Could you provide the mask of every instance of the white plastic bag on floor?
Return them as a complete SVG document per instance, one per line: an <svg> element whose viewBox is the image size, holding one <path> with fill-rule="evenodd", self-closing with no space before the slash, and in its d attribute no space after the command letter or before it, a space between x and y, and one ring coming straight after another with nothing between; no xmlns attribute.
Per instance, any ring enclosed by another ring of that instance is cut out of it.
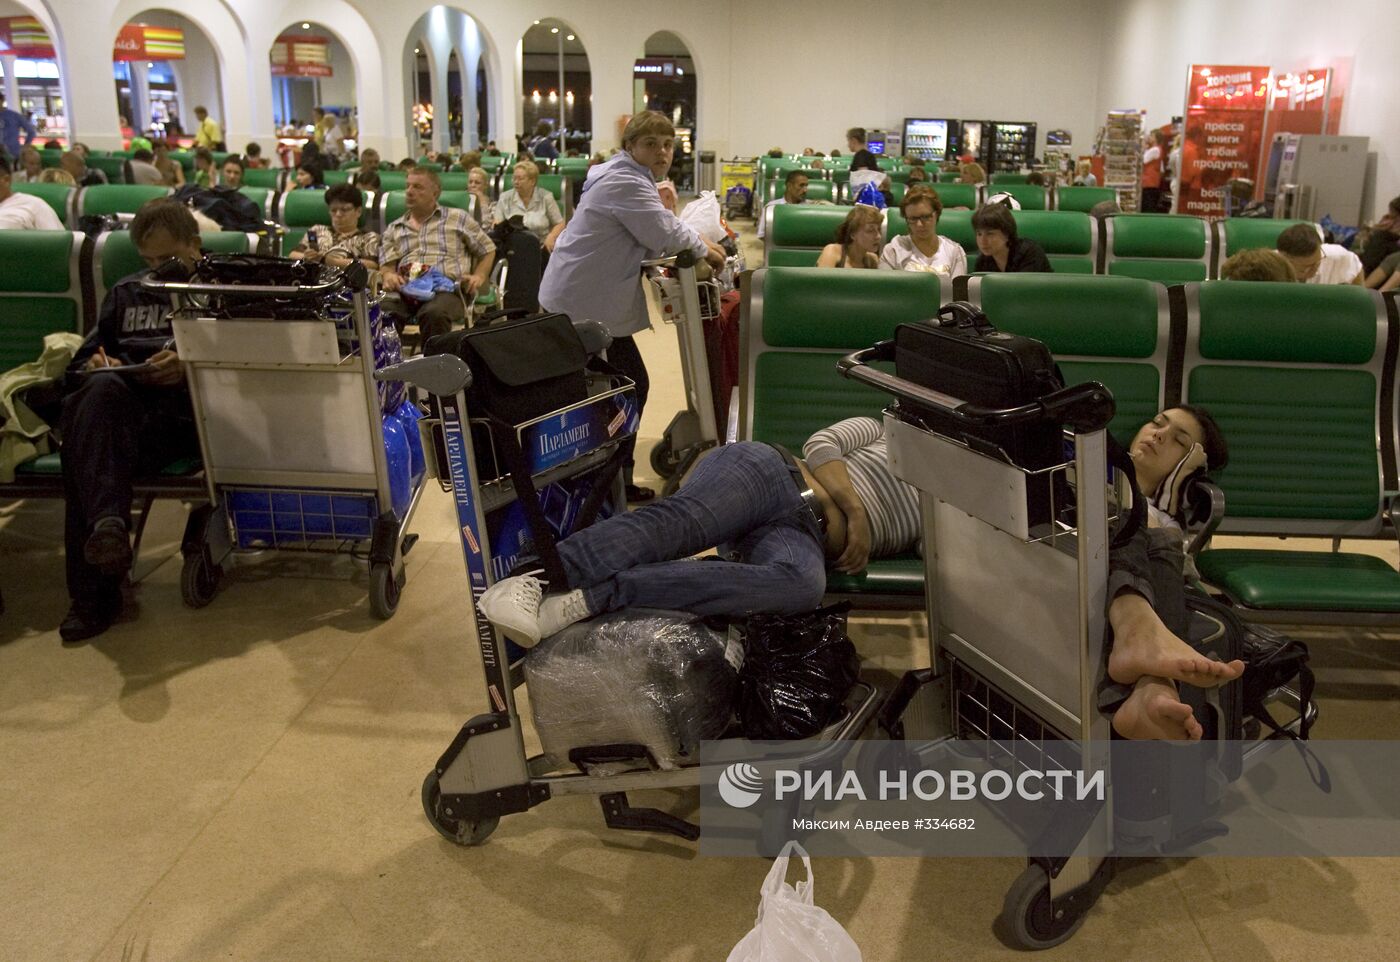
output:
<svg viewBox="0 0 1400 962"><path fill-rule="evenodd" d="M861 952L844 928L824 910L814 904L814 881L809 857L797 842L789 841L775 861L762 886L760 904L755 926L729 954L727 962L862 962ZM785 882L790 854L794 852L800 855L807 874L806 880L798 882L795 888Z"/></svg>
<svg viewBox="0 0 1400 962"><path fill-rule="evenodd" d="M680 215L680 220L697 231L702 237L716 244L721 243L728 235L722 221L720 204L714 191L701 191L698 197L684 208Z"/></svg>

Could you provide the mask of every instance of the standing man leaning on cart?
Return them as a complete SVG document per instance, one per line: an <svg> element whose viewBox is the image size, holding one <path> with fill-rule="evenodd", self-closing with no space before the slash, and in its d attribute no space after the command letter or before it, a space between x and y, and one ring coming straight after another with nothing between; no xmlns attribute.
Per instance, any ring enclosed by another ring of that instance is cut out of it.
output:
<svg viewBox="0 0 1400 962"><path fill-rule="evenodd" d="M450 330L453 324L466 319L468 307L489 277L495 258L495 246L478 223L465 211L438 205L442 182L435 171L416 167L407 172L405 195L407 209L404 215L387 226L383 234L380 261L384 290L394 295L408 282L414 264L437 268L458 285L459 290L439 292L423 303L396 295L385 299L382 306L394 316L400 329L409 318L416 318L422 341Z"/></svg>
<svg viewBox="0 0 1400 962"><path fill-rule="evenodd" d="M149 269L120 280L107 294L100 311L96 330L79 350L69 368L62 420L62 465L65 490L65 550L70 609L59 630L64 642L79 642L103 633L121 612L121 583L133 560L129 533L133 480L140 475L150 473L180 457L197 456L199 448L182 364L174 348L170 296L146 291L140 282L150 269L175 258L191 268L201 255L198 226L189 209L172 199L151 200L138 211L130 227L131 237Z"/></svg>
<svg viewBox="0 0 1400 962"><path fill-rule="evenodd" d="M668 173L673 160L675 131L671 121L656 111L641 111L630 120L622 135L622 150L611 159L589 169L577 209L558 240L543 277L538 298L544 310L568 314L573 321L593 320L603 324L613 339L607 353L608 360L635 384L639 415L650 386L646 368L632 335L651 327L640 276L643 260L688 249L718 269L724 267L724 250L707 241L662 204L656 182ZM633 485L633 440L628 440L624 472L629 502L650 500L655 492Z"/></svg>

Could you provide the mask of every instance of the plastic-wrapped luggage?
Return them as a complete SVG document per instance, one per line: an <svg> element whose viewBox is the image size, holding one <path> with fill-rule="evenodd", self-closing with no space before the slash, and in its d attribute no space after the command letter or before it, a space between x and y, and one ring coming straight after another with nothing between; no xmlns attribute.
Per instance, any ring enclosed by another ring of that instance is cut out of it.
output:
<svg viewBox="0 0 1400 962"><path fill-rule="evenodd" d="M545 754L558 769L576 765L598 775L636 765L608 762L607 758L651 758L658 768L671 769L694 759L702 740L720 737L731 722L738 689L738 671L742 663L742 644L725 630L709 627L701 617L683 612L635 609L613 612L570 626L531 649L525 661L525 673L536 730ZM612 751L586 753L604 746L614 747Z"/></svg>

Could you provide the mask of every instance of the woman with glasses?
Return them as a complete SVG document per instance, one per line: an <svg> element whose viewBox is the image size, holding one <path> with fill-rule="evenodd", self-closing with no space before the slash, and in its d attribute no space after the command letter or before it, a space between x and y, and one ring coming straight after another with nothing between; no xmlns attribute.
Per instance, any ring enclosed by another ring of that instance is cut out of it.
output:
<svg viewBox="0 0 1400 962"><path fill-rule="evenodd" d="M296 249L289 254L289 258L322 261L332 267L346 267L356 259L373 271L379 268L380 237L376 232L360 229L359 222L364 206L363 195L359 189L349 184L339 184L327 189L324 196L331 218L331 225L315 225L310 228Z"/></svg>
<svg viewBox="0 0 1400 962"><path fill-rule="evenodd" d="M942 203L936 191L923 185L909 188L899 208L909 228L909 234L896 236L883 248L880 267L896 270L931 272L950 277L968 273L966 253L961 245L937 233L937 223L942 211Z"/></svg>
<svg viewBox="0 0 1400 962"><path fill-rule="evenodd" d="M507 221L516 216L522 217L523 226L535 235L546 251L551 252L564 228L564 218L552 193L538 188L539 168L531 161L520 161L514 167L512 173L512 188L503 192L494 207L493 220L498 223Z"/></svg>

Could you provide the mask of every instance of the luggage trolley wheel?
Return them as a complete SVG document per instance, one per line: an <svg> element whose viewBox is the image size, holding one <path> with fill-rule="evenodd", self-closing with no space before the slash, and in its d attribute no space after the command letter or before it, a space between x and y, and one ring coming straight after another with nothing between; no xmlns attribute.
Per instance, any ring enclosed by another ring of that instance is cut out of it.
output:
<svg viewBox="0 0 1400 962"><path fill-rule="evenodd" d="M180 584L182 600L187 607L198 609L207 606L216 595L222 575L222 567L214 564L209 559L207 551L200 549L185 556L182 567Z"/></svg>
<svg viewBox="0 0 1400 962"><path fill-rule="evenodd" d="M659 477L666 479L672 478L681 464L683 459L684 452L677 452L674 448L673 440L668 430L663 436L653 447L650 454L650 464Z"/></svg>
<svg viewBox="0 0 1400 962"><path fill-rule="evenodd" d="M401 583L394 577L392 565L385 563L374 563L370 569L369 601L372 613L381 620L387 620L395 613L401 594Z"/></svg>
<svg viewBox="0 0 1400 962"><path fill-rule="evenodd" d="M1005 897L1001 917L1017 947L1032 950L1046 949L1067 941L1082 924L1094 900L1090 899L1078 904L1068 904L1058 907L1052 904L1048 876L1043 865L1031 862L1009 888Z"/></svg>
<svg viewBox="0 0 1400 962"><path fill-rule="evenodd" d="M492 816L474 822L463 819L456 819L441 812L440 807L441 794L439 784L439 774L432 769L425 778L422 787L422 802L426 816L437 832L446 839L458 845L475 846L484 843L499 825L499 817Z"/></svg>

